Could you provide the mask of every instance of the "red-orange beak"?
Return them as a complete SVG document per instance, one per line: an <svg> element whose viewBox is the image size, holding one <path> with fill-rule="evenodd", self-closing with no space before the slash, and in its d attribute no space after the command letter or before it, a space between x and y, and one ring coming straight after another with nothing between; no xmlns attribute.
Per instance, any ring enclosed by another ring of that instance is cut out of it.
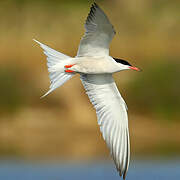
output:
<svg viewBox="0 0 180 180"><path fill-rule="evenodd" d="M129 68L133 70L140 71L142 71L140 69L136 67L130 66Z"/></svg>

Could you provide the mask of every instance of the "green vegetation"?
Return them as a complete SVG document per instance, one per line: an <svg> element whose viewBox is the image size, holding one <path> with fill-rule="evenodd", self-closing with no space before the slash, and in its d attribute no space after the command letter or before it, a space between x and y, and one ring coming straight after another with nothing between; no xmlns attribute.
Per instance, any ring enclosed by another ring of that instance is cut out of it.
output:
<svg viewBox="0 0 180 180"><path fill-rule="evenodd" d="M0 77L1 91L0 110L1 113L8 113L8 114L16 111L17 109L22 107L25 103L25 98L21 95L26 94L23 93L26 87L26 85L22 83L23 77L21 77L19 72L17 68L8 67L2 66L0 70ZM26 97L25 95L24 97Z"/></svg>
<svg viewBox="0 0 180 180"><path fill-rule="evenodd" d="M129 97L129 101L136 111L139 113L159 115L161 116L161 118L170 120L177 119L180 115L179 106L180 108L180 98L179 94L180 90L179 75L179 65L178 60L174 60L169 58L168 60L164 59L164 61L154 60L153 64L149 64L145 66L143 71L141 75L137 76L130 84L127 93Z"/></svg>

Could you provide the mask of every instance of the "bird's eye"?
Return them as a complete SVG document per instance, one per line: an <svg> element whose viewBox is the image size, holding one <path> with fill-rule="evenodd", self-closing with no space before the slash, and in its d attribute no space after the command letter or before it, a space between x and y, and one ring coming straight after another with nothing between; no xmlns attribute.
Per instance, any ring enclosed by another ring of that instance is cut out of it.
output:
<svg viewBox="0 0 180 180"><path fill-rule="evenodd" d="M116 58L112 58L118 63L121 63L122 64L131 66L131 64L125 60Z"/></svg>

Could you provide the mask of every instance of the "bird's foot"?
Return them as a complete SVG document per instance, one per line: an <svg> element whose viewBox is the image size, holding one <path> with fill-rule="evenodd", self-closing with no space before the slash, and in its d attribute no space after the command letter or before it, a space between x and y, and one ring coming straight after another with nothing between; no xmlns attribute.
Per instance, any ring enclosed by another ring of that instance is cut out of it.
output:
<svg viewBox="0 0 180 180"><path fill-rule="evenodd" d="M70 68L76 64L71 64L69 65L65 65L64 67L66 68Z"/></svg>
<svg viewBox="0 0 180 180"><path fill-rule="evenodd" d="M76 72L67 68L70 68L76 64L69 64L71 65L67 65L63 66L67 69L65 69L65 72L69 73L73 73Z"/></svg>
<svg viewBox="0 0 180 180"><path fill-rule="evenodd" d="M70 73L74 73L76 71L66 69L65 72Z"/></svg>

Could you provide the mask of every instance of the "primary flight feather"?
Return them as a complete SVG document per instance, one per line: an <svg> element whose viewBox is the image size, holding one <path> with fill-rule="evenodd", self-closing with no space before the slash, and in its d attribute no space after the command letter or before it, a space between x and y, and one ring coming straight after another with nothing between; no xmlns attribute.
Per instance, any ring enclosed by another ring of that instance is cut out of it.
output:
<svg viewBox="0 0 180 180"><path fill-rule="evenodd" d="M107 16L99 6L95 3L94 3L86 20L85 25L85 33L81 40L77 54L77 56L73 58L56 51L41 43L36 40L35 41L42 47L47 58L47 63L51 85L50 84L50 89L43 97L45 96L63 84L77 73L80 73L80 78L88 96L96 111L99 126L104 139L108 147L109 148L119 174L125 179L128 169L130 157L130 145L128 125L127 107L125 102L119 92L113 79L112 74L119 71L131 69L139 71L139 69L130 65L127 61L109 56L109 45L115 34L115 31Z"/></svg>

